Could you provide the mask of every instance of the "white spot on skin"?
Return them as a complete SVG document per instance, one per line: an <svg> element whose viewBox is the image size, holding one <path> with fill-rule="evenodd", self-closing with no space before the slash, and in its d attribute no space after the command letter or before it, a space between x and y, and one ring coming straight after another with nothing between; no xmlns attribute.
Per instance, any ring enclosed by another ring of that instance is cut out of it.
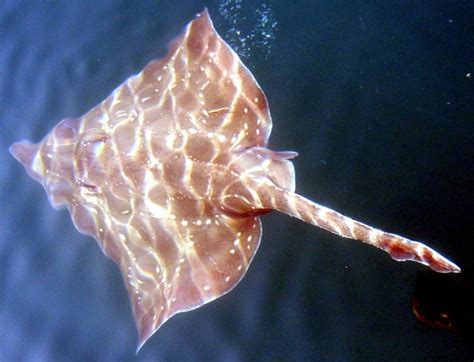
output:
<svg viewBox="0 0 474 362"><path fill-rule="evenodd" d="M205 221L206 225L210 225L211 223L211 219L206 219L206 223Z"/></svg>
<svg viewBox="0 0 474 362"><path fill-rule="evenodd" d="M202 224L202 220L197 220L196 223L196 225L201 226Z"/></svg>
<svg viewBox="0 0 474 362"><path fill-rule="evenodd" d="M181 225L185 227L188 226L188 221L186 220L182 220L181 223Z"/></svg>
<svg viewBox="0 0 474 362"><path fill-rule="evenodd" d="M200 90L205 90L210 83L210 82L208 79L200 88Z"/></svg>
<svg viewBox="0 0 474 362"><path fill-rule="evenodd" d="M160 76L162 75L158 76L157 81L161 81L162 80L162 76Z"/></svg>
<svg viewBox="0 0 474 362"><path fill-rule="evenodd" d="M246 106L244 109L244 113L248 113L248 109Z"/></svg>
<svg viewBox="0 0 474 362"><path fill-rule="evenodd" d="M228 276L225 278L225 282L229 282L230 281L230 277Z"/></svg>
<svg viewBox="0 0 474 362"><path fill-rule="evenodd" d="M230 254L235 254L235 249L230 249Z"/></svg>
<svg viewBox="0 0 474 362"><path fill-rule="evenodd" d="M238 272L239 271L242 269L242 265L239 265L237 268Z"/></svg>
<svg viewBox="0 0 474 362"><path fill-rule="evenodd" d="M205 286L202 288L206 291L209 291L210 289L210 287L206 285L207 286Z"/></svg>
<svg viewBox="0 0 474 362"><path fill-rule="evenodd" d="M238 246L240 242L240 240L239 239L235 239L233 244L235 245L233 246Z"/></svg>
<svg viewBox="0 0 474 362"><path fill-rule="evenodd" d="M247 238L247 242L250 242L252 240L252 236L250 234Z"/></svg>

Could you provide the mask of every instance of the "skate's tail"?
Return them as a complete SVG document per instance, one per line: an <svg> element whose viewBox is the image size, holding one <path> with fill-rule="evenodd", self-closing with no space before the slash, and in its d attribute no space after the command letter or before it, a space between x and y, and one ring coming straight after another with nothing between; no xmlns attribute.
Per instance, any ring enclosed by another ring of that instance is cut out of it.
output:
<svg viewBox="0 0 474 362"><path fill-rule="evenodd" d="M460 268L452 262L424 244L393 234L382 231L347 217L333 210L313 202L301 196L283 188L265 182L265 186L261 184L256 187L263 208L277 210L346 238L359 240L386 251L392 258L398 261L405 261L409 260L421 263L440 273L462 272Z"/></svg>

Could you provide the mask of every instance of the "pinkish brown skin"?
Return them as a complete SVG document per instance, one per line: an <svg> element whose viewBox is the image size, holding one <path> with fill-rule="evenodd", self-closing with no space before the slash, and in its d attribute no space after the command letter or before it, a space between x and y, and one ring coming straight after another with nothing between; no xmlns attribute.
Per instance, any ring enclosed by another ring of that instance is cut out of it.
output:
<svg viewBox="0 0 474 362"><path fill-rule="evenodd" d="M384 250L397 260L412 260L422 263L439 272L460 272L457 266L423 244L381 231L353 220L295 194L294 169L290 159L297 155L293 152L274 152L266 148L272 125L266 97L252 75L236 54L216 33L208 13L205 9L188 25L183 34L174 41L165 57L148 64L139 75L130 77L106 99L80 118L63 120L39 143L19 142L10 147L12 154L23 164L30 176L42 184L54 208L67 207L78 230L95 238L105 253L119 266L128 290L139 335L139 348L164 322L177 313L194 309L227 293L241 280L257 250L261 237L261 225L258 215L273 210L280 211L345 237L361 240Z"/></svg>

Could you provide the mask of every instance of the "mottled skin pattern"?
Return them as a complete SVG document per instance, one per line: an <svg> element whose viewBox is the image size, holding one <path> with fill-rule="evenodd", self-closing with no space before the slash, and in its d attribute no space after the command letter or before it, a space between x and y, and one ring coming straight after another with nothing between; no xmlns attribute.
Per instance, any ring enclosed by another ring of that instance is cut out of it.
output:
<svg viewBox="0 0 474 362"><path fill-rule="evenodd" d="M458 267L425 245L371 228L295 194L294 168L289 160L297 154L293 152L274 152L266 148L272 125L266 97L249 71L234 52L217 34L206 10L190 23L183 34L173 42L166 56L147 65L141 73L128 79L105 100L80 118L63 120L38 144L23 142L12 145L11 152L25 167L30 175L43 185L54 208L67 206L78 231L96 238L105 253L119 265L132 303L133 312L139 333L139 347L167 320L174 314L196 308L230 291L241 279L247 270L261 240L261 225L258 215L275 209L345 237L361 240L384 250L397 260L413 260L424 264L439 272L459 272Z"/></svg>

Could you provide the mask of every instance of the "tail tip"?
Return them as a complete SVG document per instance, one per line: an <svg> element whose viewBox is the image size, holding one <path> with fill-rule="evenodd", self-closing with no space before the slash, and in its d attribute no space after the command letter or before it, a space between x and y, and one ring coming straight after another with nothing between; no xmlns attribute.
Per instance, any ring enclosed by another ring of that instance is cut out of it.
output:
<svg viewBox="0 0 474 362"><path fill-rule="evenodd" d="M441 273L460 273L462 272L460 267L446 258L442 257L441 260L437 260L433 263L432 261L428 266L435 271Z"/></svg>

